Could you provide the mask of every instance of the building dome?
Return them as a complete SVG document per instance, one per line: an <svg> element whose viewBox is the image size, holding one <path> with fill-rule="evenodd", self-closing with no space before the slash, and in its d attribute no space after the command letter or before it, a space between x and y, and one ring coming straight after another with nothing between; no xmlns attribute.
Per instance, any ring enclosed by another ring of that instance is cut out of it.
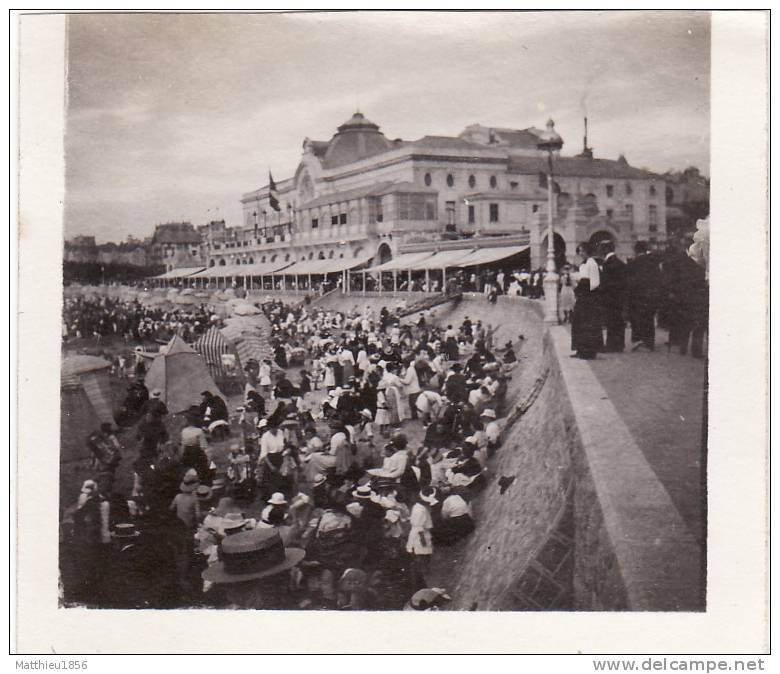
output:
<svg viewBox="0 0 780 674"><path fill-rule="evenodd" d="M323 158L323 165L327 168L333 168L361 160L392 149L395 145L386 138L377 125L364 117L363 113L355 112L352 117L338 127L337 132L329 142Z"/></svg>

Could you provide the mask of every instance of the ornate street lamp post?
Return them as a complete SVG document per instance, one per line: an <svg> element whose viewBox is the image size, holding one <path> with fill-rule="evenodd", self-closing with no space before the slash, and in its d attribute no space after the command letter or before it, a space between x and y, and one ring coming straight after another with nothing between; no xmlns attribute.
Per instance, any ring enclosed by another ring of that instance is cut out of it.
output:
<svg viewBox="0 0 780 674"><path fill-rule="evenodd" d="M558 151L562 148L563 140L555 130L553 120L549 119L546 126L546 130L540 134L537 148L548 153L548 174L547 178L548 200L548 237L546 271L543 283L545 298L545 322L557 325L559 321L558 304L558 277L555 260L553 216L553 153Z"/></svg>

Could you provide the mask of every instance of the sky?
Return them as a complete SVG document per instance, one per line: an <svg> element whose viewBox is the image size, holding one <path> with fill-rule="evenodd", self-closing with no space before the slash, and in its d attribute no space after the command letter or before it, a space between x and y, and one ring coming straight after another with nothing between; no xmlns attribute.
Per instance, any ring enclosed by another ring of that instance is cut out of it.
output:
<svg viewBox="0 0 780 674"><path fill-rule="evenodd" d="M468 124L513 128L542 127L550 116L565 141L563 154L576 154L582 148L583 116L589 117L589 142L598 157L616 158L623 152L630 164L661 172L696 165L709 175L710 25L706 12L331 12L289 14L196 14L70 15L67 34L66 169L65 237L92 233L100 243L150 235L158 222L190 221L197 225L221 217L231 226L241 224L241 195L266 184L269 168L277 181L291 176L299 163L304 137L327 141L358 108L389 137L413 140L426 135L458 135Z"/></svg>

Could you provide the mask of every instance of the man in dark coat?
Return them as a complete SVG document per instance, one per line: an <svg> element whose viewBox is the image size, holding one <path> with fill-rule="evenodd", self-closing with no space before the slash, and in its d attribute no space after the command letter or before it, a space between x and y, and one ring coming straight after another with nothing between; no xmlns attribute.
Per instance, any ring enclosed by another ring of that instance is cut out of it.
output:
<svg viewBox="0 0 780 674"><path fill-rule="evenodd" d="M693 357L703 357L703 337L707 326L708 292L705 270L684 253L680 252L679 255L665 261L664 266L665 286L666 290L665 306L669 330L669 350L674 346L679 346L681 356L687 354L690 340Z"/></svg>
<svg viewBox="0 0 780 674"><path fill-rule="evenodd" d="M355 426L360 423L361 400L357 393L349 386L339 397L336 408L342 420L348 425Z"/></svg>
<svg viewBox="0 0 780 674"><path fill-rule="evenodd" d="M144 458L155 458L159 450L159 445L169 439L169 435L165 426L159 417L150 413L145 415L139 423L137 437L141 442L141 446L139 451L139 455Z"/></svg>
<svg viewBox="0 0 780 674"><path fill-rule="evenodd" d="M628 304L634 350L643 347L653 352L655 345L655 315L659 307L659 303L662 290L662 277L658 261L654 255L650 253L646 242L638 241L635 246L636 257L628 267Z"/></svg>
<svg viewBox="0 0 780 674"><path fill-rule="evenodd" d="M617 257L614 250L615 246L611 239L600 243L600 251L604 261L601 269L600 286L604 320L607 332L606 347L606 352L622 352L625 347L625 325L623 316L627 285L627 277L626 264Z"/></svg>
<svg viewBox="0 0 780 674"><path fill-rule="evenodd" d="M220 420L228 421L229 417L227 406L224 400L219 396L207 390L202 392L202 402L200 406L200 411L201 417L205 419L207 410L211 411L208 420L211 423Z"/></svg>
<svg viewBox="0 0 780 674"><path fill-rule="evenodd" d="M151 392L151 395L141 407L141 415L151 414L159 418L168 415L168 409L166 405L161 399L162 393L159 389L156 389Z"/></svg>
<svg viewBox="0 0 780 674"><path fill-rule="evenodd" d="M274 394L277 399L289 399L296 395L297 392L293 384L290 382L285 373L282 373L278 381L274 391Z"/></svg>
<svg viewBox="0 0 780 674"><path fill-rule="evenodd" d="M449 399L455 402L467 402L469 393L467 383L467 379L462 373L460 363L455 363L452 367L452 373L447 379L445 383L445 393Z"/></svg>

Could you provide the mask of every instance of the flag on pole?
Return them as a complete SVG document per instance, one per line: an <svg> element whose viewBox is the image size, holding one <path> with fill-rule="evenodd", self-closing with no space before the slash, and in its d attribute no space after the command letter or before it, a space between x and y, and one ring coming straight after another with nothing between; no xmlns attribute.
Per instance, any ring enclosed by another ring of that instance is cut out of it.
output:
<svg viewBox="0 0 780 674"><path fill-rule="evenodd" d="M278 197L278 193L276 185L269 169L269 204L271 208L277 211L281 211Z"/></svg>

